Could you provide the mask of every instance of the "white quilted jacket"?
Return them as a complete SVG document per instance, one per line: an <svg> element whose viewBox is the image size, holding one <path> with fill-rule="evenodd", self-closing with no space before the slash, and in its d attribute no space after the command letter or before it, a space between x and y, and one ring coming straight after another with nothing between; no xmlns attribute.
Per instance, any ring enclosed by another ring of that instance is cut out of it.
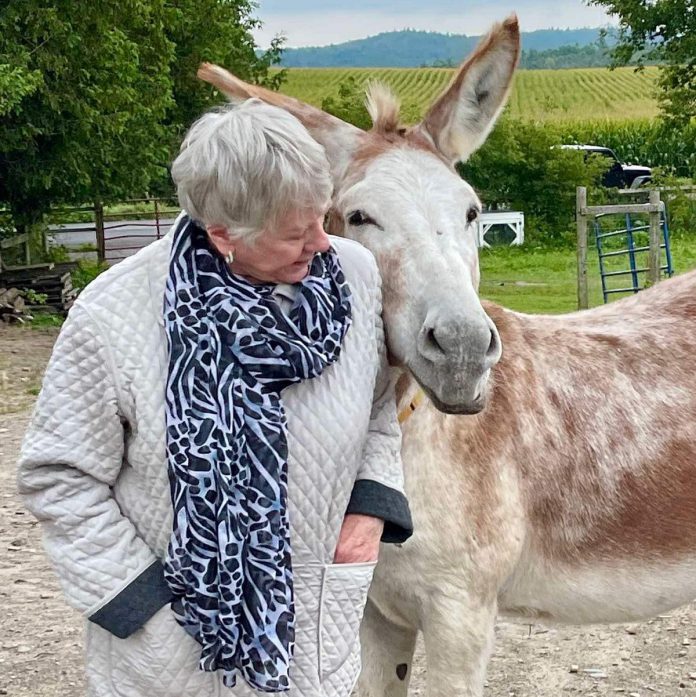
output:
<svg viewBox="0 0 696 697"><path fill-rule="evenodd" d="M73 308L57 342L23 447L19 468L19 487L27 506L43 524L46 549L55 566L69 603L94 621L86 621L86 657L89 697L215 697L256 694L240 680L234 689L224 688L218 675L198 671L199 646L174 621L167 600L146 586L161 568L172 526L165 448L164 390L167 362L162 310L171 234L104 273L85 290ZM357 480L367 480L403 498L399 431L386 368L378 273L372 256L355 242L333 239L353 295L353 319L339 360L318 378L292 386L282 393L289 424L289 509L292 531L297 627L291 695L307 697L348 697L359 672L358 628L373 570L373 564L331 564L341 525ZM134 612L153 617L122 639L104 627L116 626Z"/></svg>

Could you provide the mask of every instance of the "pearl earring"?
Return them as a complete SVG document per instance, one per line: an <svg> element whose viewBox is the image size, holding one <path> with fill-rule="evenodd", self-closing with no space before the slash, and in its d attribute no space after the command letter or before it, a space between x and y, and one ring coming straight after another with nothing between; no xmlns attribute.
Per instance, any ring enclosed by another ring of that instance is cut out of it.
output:
<svg viewBox="0 0 696 697"><path fill-rule="evenodd" d="M234 261L234 253L232 249L231 251L229 251L225 258L225 259L228 264L232 264Z"/></svg>

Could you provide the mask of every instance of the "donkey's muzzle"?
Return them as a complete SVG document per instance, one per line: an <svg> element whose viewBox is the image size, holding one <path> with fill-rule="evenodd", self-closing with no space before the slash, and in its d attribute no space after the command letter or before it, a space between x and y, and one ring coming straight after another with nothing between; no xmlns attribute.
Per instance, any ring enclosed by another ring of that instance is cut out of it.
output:
<svg viewBox="0 0 696 697"><path fill-rule="evenodd" d="M429 313L420 330L417 341L418 366L411 366L414 373L440 410L452 413L475 413L481 410L485 404L485 389L490 370L501 357L501 342L496 326L482 310L474 315L469 314L445 315L434 312Z"/></svg>

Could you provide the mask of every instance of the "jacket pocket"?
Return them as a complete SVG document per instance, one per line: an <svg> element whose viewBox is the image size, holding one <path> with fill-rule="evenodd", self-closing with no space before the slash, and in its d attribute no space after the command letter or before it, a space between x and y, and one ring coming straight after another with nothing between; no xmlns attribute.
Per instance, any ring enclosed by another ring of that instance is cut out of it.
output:
<svg viewBox="0 0 696 697"><path fill-rule="evenodd" d="M198 697L202 695L216 697L219 693L219 686L215 674L202 672L198 667L201 648L197 642L178 625L170 608L168 604L161 609L140 629L125 639L119 639L97 625L88 622L88 631L92 638L87 644L87 667L90 696L107 697Z"/></svg>
<svg viewBox="0 0 696 697"><path fill-rule="evenodd" d="M320 678L322 683L348 663L351 676L342 676L341 683L353 683L359 671L360 663L359 628L376 562L352 564L334 564L326 566L324 570L321 597L319 627L319 656Z"/></svg>

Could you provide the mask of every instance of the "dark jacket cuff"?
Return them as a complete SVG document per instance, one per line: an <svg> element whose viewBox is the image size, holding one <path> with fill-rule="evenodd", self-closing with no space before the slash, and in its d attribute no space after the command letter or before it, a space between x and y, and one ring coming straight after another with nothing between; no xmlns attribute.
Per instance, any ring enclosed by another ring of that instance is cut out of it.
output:
<svg viewBox="0 0 696 697"><path fill-rule="evenodd" d="M373 480L362 479L355 482L347 508L346 513L369 515L384 520L384 530L381 540L386 543L400 543L405 541L413 534L413 525L408 502L404 494L397 490Z"/></svg>
<svg viewBox="0 0 696 697"><path fill-rule="evenodd" d="M175 598L165 581L162 563L157 561L145 570L115 597L91 616L89 620L102 627L118 638L126 638L144 625L156 612Z"/></svg>

